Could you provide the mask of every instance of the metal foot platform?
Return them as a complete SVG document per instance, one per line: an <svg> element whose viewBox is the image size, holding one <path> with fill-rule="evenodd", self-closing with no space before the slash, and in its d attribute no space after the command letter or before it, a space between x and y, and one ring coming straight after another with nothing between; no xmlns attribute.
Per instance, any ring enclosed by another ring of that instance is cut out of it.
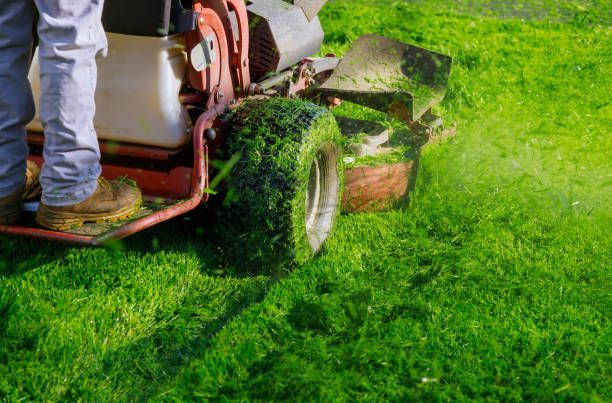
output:
<svg viewBox="0 0 612 403"><path fill-rule="evenodd" d="M25 204L21 220L16 225L0 225L0 233L57 241L78 245L89 246L102 246L124 238L130 235L182 214L190 209L194 201L190 199L170 204L145 203L138 213L124 220L102 223L87 223L81 226L65 231L53 231L40 226L35 221L35 213L38 207L38 201Z"/></svg>

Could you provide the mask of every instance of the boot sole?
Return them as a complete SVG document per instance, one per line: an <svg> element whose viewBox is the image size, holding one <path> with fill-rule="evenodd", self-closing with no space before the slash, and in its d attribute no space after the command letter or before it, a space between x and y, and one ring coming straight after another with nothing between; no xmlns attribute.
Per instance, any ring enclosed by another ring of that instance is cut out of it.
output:
<svg viewBox="0 0 612 403"><path fill-rule="evenodd" d="M143 201L139 200L136 204L127 206L113 212L94 214L83 214L51 210L47 206L41 205L36 215L36 222L42 226L55 231L64 231L79 227L87 223L98 223L115 222L129 217L138 212Z"/></svg>

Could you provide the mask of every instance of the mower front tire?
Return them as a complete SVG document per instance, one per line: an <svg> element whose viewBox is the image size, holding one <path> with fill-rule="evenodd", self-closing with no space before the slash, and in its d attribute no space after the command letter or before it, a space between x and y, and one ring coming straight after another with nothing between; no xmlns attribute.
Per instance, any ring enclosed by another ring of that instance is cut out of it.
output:
<svg viewBox="0 0 612 403"><path fill-rule="evenodd" d="M332 231L340 206L343 186L342 145L341 133L333 115L326 109L306 101L295 99L274 98L261 100L248 100L234 112L232 119L232 131L228 140L228 149L230 156L240 155L239 161L234 167L227 181L229 203L220 211L224 237L232 237L223 242L229 255L251 268L275 270L305 263L319 252Z"/></svg>

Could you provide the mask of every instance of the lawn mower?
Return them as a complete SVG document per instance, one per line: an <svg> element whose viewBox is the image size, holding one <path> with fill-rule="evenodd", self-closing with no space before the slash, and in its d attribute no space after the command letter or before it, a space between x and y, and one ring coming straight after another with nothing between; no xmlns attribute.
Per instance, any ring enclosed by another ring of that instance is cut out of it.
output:
<svg viewBox="0 0 612 403"><path fill-rule="evenodd" d="M317 57L325 36L317 14L328 0L106 0L102 18L109 42L109 57L98 61L99 78L96 96L97 111L95 122L102 155L103 174L107 179L125 177L136 182L143 192L145 203L138 215L117 223L88 223L61 233L37 227L30 213L18 225L0 226L0 233L48 239L80 245L104 245L196 209L213 197L223 198L217 208L224 210L228 228L239 228L234 242L271 244L266 254L285 248L294 261L306 259L319 251L332 230L345 187L353 199L383 199L392 188L406 186L402 178L372 196L366 188L381 181L377 177L345 181L342 152L344 142L330 108L345 100L386 113L404 122L413 133L430 138L440 126L440 119L430 109L443 98L451 65L450 57L376 35L361 36L342 59L332 55ZM42 164L43 128L37 115L27 128L32 160ZM377 153L386 139L384 131L367 135L363 141L366 153ZM38 57L34 52L29 76L36 100L40 94ZM407 170L385 170L387 177L407 176ZM32 202L23 207L32 214L38 206Z"/></svg>

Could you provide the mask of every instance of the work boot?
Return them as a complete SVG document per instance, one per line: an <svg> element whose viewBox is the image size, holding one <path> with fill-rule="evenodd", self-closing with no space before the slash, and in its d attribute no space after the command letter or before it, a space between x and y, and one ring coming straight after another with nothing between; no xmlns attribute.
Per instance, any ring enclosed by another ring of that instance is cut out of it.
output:
<svg viewBox="0 0 612 403"><path fill-rule="evenodd" d="M32 200L40 196L41 192L41 188L39 180L40 173L40 169L37 164L31 161L27 161L26 180L23 186L11 194L0 199L0 224L6 225L13 224L19 220L21 216L23 201Z"/></svg>
<svg viewBox="0 0 612 403"><path fill-rule="evenodd" d="M56 231L63 231L78 227L87 222L99 223L117 221L128 217L139 211L142 200L141 192L136 186L118 180L108 181L99 177L97 188L93 195L84 201L70 206L48 206L41 202L36 217L36 222L40 225Z"/></svg>
<svg viewBox="0 0 612 403"><path fill-rule="evenodd" d="M23 186L11 194L5 197L0 198L0 225L7 225L16 223L20 219L22 210L23 198L24 190L25 186Z"/></svg>
<svg viewBox="0 0 612 403"><path fill-rule="evenodd" d="M28 160L27 163L26 180L25 187L23 195L23 200L28 201L36 199L41 196L42 190L39 180L41 169L37 164L32 161Z"/></svg>

